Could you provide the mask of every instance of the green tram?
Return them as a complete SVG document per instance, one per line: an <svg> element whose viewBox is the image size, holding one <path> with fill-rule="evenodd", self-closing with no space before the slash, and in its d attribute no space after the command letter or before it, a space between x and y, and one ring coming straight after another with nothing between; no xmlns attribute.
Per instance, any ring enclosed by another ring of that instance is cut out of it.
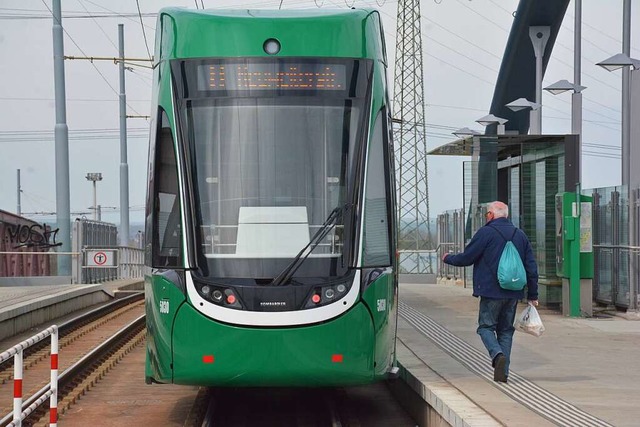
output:
<svg viewBox="0 0 640 427"><path fill-rule="evenodd" d="M154 75L146 215L146 275L145 279L147 338L145 381L210 386L333 386L366 384L396 375L397 276L395 194L390 104L387 89L387 62L380 15L374 10L309 10L299 11L233 10L194 10L167 8L160 11L156 31Z"/></svg>

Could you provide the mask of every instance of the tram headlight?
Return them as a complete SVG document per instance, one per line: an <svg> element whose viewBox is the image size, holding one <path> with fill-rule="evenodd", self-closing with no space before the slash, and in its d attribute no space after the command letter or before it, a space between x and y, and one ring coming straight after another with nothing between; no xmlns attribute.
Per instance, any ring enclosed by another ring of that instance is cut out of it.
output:
<svg viewBox="0 0 640 427"><path fill-rule="evenodd" d="M208 295L211 289L210 288L210 287L205 285L201 288L201 292L205 295Z"/></svg>
<svg viewBox="0 0 640 427"><path fill-rule="evenodd" d="M217 302L221 302L223 297L223 293L219 290L215 290L212 294L213 299Z"/></svg>
<svg viewBox="0 0 640 427"><path fill-rule="evenodd" d="M339 301L344 298L350 287L347 283L339 283L326 286L313 288L307 296L306 302L302 308L304 309L308 309L326 305Z"/></svg>

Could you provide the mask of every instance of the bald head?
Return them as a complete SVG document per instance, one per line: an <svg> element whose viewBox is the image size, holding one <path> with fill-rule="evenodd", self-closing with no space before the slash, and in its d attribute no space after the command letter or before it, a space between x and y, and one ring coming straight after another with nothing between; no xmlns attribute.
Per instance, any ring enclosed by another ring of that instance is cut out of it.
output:
<svg viewBox="0 0 640 427"><path fill-rule="evenodd" d="M493 218L500 218L502 217L507 218L509 214L509 210L507 205L504 203L499 201L495 201L488 204L487 212L489 212L493 213Z"/></svg>

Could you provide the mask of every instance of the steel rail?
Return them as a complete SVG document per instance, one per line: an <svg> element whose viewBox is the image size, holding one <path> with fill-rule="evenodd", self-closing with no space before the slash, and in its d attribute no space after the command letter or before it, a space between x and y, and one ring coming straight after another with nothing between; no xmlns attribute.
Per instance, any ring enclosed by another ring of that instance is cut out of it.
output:
<svg viewBox="0 0 640 427"><path fill-rule="evenodd" d="M119 344L125 337L137 328L144 328L144 323L145 315L142 315L122 328L111 337L105 341L59 375L58 380L58 389L59 393L77 375L90 367L92 362L98 359L103 355L109 352L112 347ZM58 329L59 333L64 327L67 334L75 328L80 326L84 323L89 322L98 318L105 314L115 310L142 298L144 294L140 293L119 299L113 302L76 317L60 325ZM36 409L47 401L45 395L50 394L50 385L49 383L23 402L22 410L30 409L29 413L33 413ZM13 418L11 413L0 419L0 427L8 426Z"/></svg>
<svg viewBox="0 0 640 427"><path fill-rule="evenodd" d="M144 293L140 292L121 298L120 298L96 308L62 323L58 326L59 338L63 338L74 330L100 318L106 314L128 305L144 298ZM30 347L25 352L25 358L49 345L44 341ZM0 369L4 369L10 367L13 362L13 358L0 363Z"/></svg>

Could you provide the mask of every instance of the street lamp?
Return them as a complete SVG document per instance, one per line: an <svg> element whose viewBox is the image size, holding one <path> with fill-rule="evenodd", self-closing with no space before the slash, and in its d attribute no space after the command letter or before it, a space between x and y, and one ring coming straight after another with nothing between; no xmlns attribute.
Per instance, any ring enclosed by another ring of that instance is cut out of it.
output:
<svg viewBox="0 0 640 427"><path fill-rule="evenodd" d="M579 84L572 83L567 80L560 80L544 88L544 90L554 95L557 95L570 90L573 90L572 101L571 125L572 133L573 134L581 135L582 122L581 105L582 107L581 93L586 87Z"/></svg>
<svg viewBox="0 0 640 427"><path fill-rule="evenodd" d="M578 84L574 84L566 80L560 80L555 83L544 88L544 89L554 95L556 95L571 90L578 93L587 88Z"/></svg>
<svg viewBox="0 0 640 427"><path fill-rule="evenodd" d="M637 216L633 214L632 206L636 206L639 198L638 191L640 184L640 175L637 168L631 173L630 165L633 160L640 158L637 144L631 144L632 132L636 137L640 132L640 125L637 121L631 122L632 108L634 109L634 116L638 116L637 110L640 103L640 77L637 70L640 69L640 60L630 58L631 45L631 0L623 0L622 52L596 64L610 71L622 68L622 108L621 121L622 133L621 137L622 155L622 184L627 186L629 210L628 221L629 248L636 248L639 243ZM638 302L637 293L640 268L639 264L638 255L631 252L629 259L628 271L629 283L629 304L628 311L638 316Z"/></svg>
<svg viewBox="0 0 640 427"><path fill-rule="evenodd" d="M639 197L640 175L635 167L633 173L630 166L640 155L636 144L631 144L632 140L637 141L640 134L640 125L635 121L631 120L633 109L633 116L637 117L640 103L640 60L632 58L627 54L621 53L596 64L607 70L611 71L623 68L622 93L622 118L621 122L622 128L622 184L627 186L629 208L628 225L629 247L636 248L640 243L638 233L638 226L637 217L633 213L633 206L637 206ZM628 266L629 288L629 304L628 311L638 315L638 301L637 296L638 278L640 267L638 258L636 254L631 253ZM627 42L627 52L629 48L627 37L624 38Z"/></svg>
<svg viewBox="0 0 640 427"><path fill-rule="evenodd" d="M514 112L523 111L521 110L530 109L530 134L541 134L541 123L536 115L536 111L538 111L541 107L540 103L530 101L525 98L519 98L505 105Z"/></svg>
<svg viewBox="0 0 640 427"><path fill-rule="evenodd" d="M476 136L481 135L481 132L474 130L471 129L467 127L463 127L451 133L455 135L455 136L461 139L468 136Z"/></svg>
<svg viewBox="0 0 640 427"><path fill-rule="evenodd" d="M531 110L532 125L529 125L531 129L537 128L537 132L531 131L532 134L540 134L542 125L542 96L543 58L547 41L549 40L551 31L549 26L531 26L529 29L529 36L532 43L535 57L536 68L535 81L535 101L538 105L538 108Z"/></svg>
<svg viewBox="0 0 640 427"><path fill-rule="evenodd" d="M97 215L98 211L97 200L97 184L96 186L97 181L101 181L102 179L102 174L100 173L87 173L86 178L89 181L93 182L93 219L96 220L98 219Z"/></svg>
<svg viewBox="0 0 640 427"><path fill-rule="evenodd" d="M614 71L628 66L632 66L636 69L640 67L640 60L634 59L623 53L619 53L596 64L596 65L600 66L608 71Z"/></svg>
<svg viewBox="0 0 640 427"><path fill-rule="evenodd" d="M623 80L622 95L622 108L621 115L622 139L621 143L622 153L622 185L630 185L630 170L631 156L630 151L631 117L630 113L631 107L631 95L630 78ZM635 70L640 69L640 60L630 58L626 53L619 53L596 64L608 71L612 71L624 68L625 69L633 68Z"/></svg>
<svg viewBox="0 0 640 427"><path fill-rule="evenodd" d="M509 120L499 117L492 114L489 114L485 116L476 120L477 123L486 127L487 126L495 124L497 125L497 135L504 135L505 131L505 123Z"/></svg>

